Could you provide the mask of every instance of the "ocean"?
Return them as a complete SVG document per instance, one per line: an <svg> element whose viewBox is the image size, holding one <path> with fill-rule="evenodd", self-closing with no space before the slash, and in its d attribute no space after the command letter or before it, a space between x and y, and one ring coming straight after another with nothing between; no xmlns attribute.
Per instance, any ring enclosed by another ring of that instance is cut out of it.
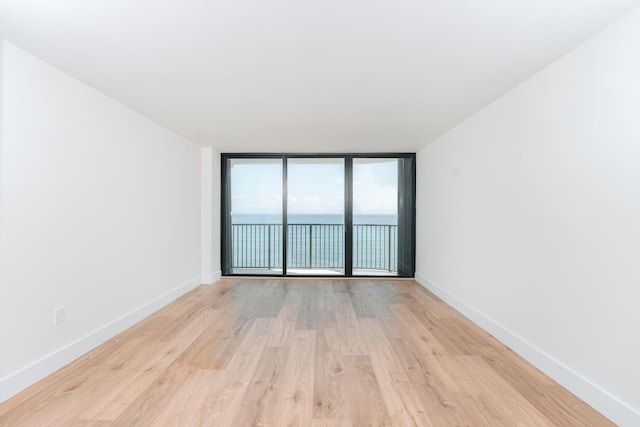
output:
<svg viewBox="0 0 640 427"><path fill-rule="evenodd" d="M288 224L344 224L344 216L339 214L290 214L288 217ZM282 224L282 216L274 214L236 214L232 216L232 224ZM397 215L374 215L370 214L360 215L355 214L353 220L354 224L396 225L397 225Z"/></svg>

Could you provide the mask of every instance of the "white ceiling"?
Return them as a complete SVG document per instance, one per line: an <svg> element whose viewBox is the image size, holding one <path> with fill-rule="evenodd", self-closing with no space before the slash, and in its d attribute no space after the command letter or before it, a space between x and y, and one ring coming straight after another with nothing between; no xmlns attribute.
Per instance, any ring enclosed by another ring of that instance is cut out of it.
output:
<svg viewBox="0 0 640 427"><path fill-rule="evenodd" d="M187 0L0 0L0 36L191 140L229 152L338 152L415 151L527 78L639 4L640 0Z"/></svg>

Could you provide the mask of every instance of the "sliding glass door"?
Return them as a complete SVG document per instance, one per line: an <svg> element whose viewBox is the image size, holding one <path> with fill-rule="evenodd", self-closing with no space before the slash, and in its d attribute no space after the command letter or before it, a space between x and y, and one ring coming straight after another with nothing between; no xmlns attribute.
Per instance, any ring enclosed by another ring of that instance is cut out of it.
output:
<svg viewBox="0 0 640 427"><path fill-rule="evenodd" d="M352 274L370 276L412 276L414 261L413 257L414 225L414 200L413 158L353 158L353 182L352 210L353 214L353 248L352 252L353 262Z"/></svg>
<svg viewBox="0 0 640 427"><path fill-rule="evenodd" d="M287 162L287 274L292 275L344 275L344 215L345 211L344 194L344 158L319 158L290 158Z"/></svg>
<svg viewBox="0 0 640 427"><path fill-rule="evenodd" d="M385 276L414 277L415 227L415 154L296 155L276 154L251 155L247 154L222 154L222 269L224 275L354 276Z"/></svg>
<svg viewBox="0 0 640 427"><path fill-rule="evenodd" d="M353 275L397 275L398 197L398 159L382 159L358 158L353 160Z"/></svg>
<svg viewBox="0 0 640 427"><path fill-rule="evenodd" d="M264 275L283 275L283 215L282 200L283 182L282 159L244 159L229 159L226 164L227 181L228 185L226 197L223 202L227 207L227 211L223 217L223 224L225 224L225 243L223 247L226 274L249 275L255 274Z"/></svg>

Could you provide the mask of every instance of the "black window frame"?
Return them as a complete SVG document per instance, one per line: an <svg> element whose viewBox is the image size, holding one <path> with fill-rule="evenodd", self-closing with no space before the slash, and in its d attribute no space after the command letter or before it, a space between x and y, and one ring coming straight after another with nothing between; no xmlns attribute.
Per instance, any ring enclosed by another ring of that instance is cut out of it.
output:
<svg viewBox="0 0 640 427"><path fill-rule="evenodd" d="M259 277L272 278L276 277L301 278L388 278L415 278L416 228L416 153L221 153L221 163L220 244L221 267L223 277ZM345 167L345 235L344 260L345 270L344 275L329 276L325 275L291 275L287 274L287 199L287 160L300 158L343 158ZM283 274L266 275L258 274L240 274L228 273L233 271L229 229L231 225L230 210L230 181L228 161L232 159L281 159L283 168L282 181L283 217L282 228ZM353 275L352 267L353 259L353 160L357 158L377 158L404 159L410 162L403 162L402 169L410 169L404 173L399 170L398 184L399 198L398 274L393 276L383 275ZM400 233L400 222L408 225L403 228L410 231ZM406 260L402 264L403 273L401 274L401 256ZM401 254L401 241L404 253ZM404 195L400 195L402 186Z"/></svg>

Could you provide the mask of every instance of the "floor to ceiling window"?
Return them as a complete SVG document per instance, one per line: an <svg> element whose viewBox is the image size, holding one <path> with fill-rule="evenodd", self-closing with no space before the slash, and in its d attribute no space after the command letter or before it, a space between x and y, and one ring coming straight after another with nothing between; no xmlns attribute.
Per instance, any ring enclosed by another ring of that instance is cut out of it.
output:
<svg viewBox="0 0 640 427"><path fill-rule="evenodd" d="M360 275L376 274L381 275L397 275L398 199L398 159L355 158L353 164L353 275Z"/></svg>
<svg viewBox="0 0 640 427"><path fill-rule="evenodd" d="M224 275L348 276L385 276L414 277L415 230L415 154L345 154L317 155L287 154L222 154L222 262Z"/></svg>
<svg viewBox="0 0 640 427"><path fill-rule="evenodd" d="M228 235L227 256L231 262L232 270L227 270L227 274L246 274L279 275L283 274L283 217L282 204L283 180L282 159L267 158L261 159L241 158L243 159L228 159L229 209L229 222L225 231Z"/></svg>
<svg viewBox="0 0 640 427"><path fill-rule="evenodd" d="M344 275L345 269L344 257L345 171L343 158L315 158L290 158L287 162L287 274L292 275Z"/></svg>

